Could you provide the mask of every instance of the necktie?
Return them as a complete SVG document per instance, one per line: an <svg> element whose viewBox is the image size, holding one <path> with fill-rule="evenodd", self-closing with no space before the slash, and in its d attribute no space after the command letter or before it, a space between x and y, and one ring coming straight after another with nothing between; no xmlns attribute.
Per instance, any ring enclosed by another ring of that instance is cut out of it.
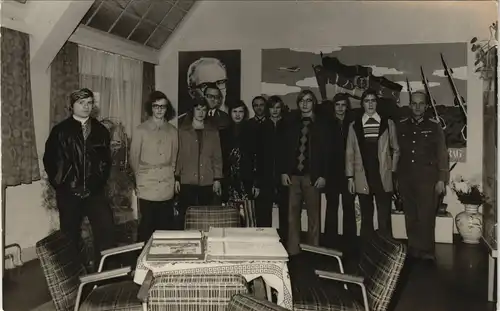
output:
<svg viewBox="0 0 500 311"><path fill-rule="evenodd" d="M209 116L213 117L215 114L215 109L209 111Z"/></svg>
<svg viewBox="0 0 500 311"><path fill-rule="evenodd" d="M90 122L88 119L86 122L82 123L82 130L85 141L87 139L90 133Z"/></svg>
<svg viewBox="0 0 500 311"><path fill-rule="evenodd" d="M303 118L302 120L303 126L301 132L301 133L298 162L298 170L301 171L304 169L304 162L306 159L306 155L305 153L307 149L308 136L309 130L309 125L312 119L308 118Z"/></svg>

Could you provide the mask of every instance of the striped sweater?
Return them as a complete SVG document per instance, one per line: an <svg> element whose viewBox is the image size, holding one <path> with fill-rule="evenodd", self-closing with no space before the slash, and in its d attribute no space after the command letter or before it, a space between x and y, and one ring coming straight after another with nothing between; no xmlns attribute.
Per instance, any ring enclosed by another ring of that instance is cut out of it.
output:
<svg viewBox="0 0 500 311"><path fill-rule="evenodd" d="M363 115L362 120L364 136L367 141L376 141L378 138L379 130L380 126L381 118L379 114L375 113L374 115L370 116L366 114Z"/></svg>

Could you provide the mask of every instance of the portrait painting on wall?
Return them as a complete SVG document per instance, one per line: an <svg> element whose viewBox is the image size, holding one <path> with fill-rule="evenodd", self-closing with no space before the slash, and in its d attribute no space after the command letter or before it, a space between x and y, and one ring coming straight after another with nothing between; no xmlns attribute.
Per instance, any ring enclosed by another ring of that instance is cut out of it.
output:
<svg viewBox="0 0 500 311"><path fill-rule="evenodd" d="M178 112L180 118L189 110L193 99L197 96L206 97L205 90L209 87L215 87L220 90L219 95L215 94L208 94L208 96L214 96L221 97L214 101L209 101L210 103L217 102L220 110L227 111L227 103L240 100L241 84L241 50L219 50L217 51L183 51L179 52Z"/></svg>
<svg viewBox="0 0 500 311"><path fill-rule="evenodd" d="M451 162L466 162L466 104L455 99L457 94L462 98L467 98L467 43L441 43L436 44L387 45L373 46L342 46L311 48L269 49L262 50L262 93L267 96L280 95L290 109L296 109L296 97L301 90L310 88L317 96L319 101L332 99L336 93L348 93L354 110L360 108L359 98L365 89L370 88L378 92L381 104L394 118L399 119L409 115L409 92L422 91L430 93L436 102L426 110L429 116L440 120L445 133ZM446 74L446 69L450 69L452 80Z"/></svg>

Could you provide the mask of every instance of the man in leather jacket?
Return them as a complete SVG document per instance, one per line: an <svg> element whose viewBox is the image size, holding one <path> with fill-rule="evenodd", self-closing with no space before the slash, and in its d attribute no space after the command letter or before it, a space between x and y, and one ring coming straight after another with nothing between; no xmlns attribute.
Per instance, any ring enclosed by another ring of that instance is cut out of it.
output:
<svg viewBox="0 0 500 311"><path fill-rule="evenodd" d="M81 224L84 216L87 216L91 225L94 240L95 258L94 265L98 264L101 250L113 247L113 215L105 194L105 186L109 177L111 164L110 133L99 121L90 116L94 103L94 93L90 90L85 88L74 92L70 95L70 109L73 115L58 124L52 129L45 146L45 153L43 158L44 166L48 176L48 180L55 190L57 206L59 213L61 231L67 235L80 250L81 234Z"/></svg>

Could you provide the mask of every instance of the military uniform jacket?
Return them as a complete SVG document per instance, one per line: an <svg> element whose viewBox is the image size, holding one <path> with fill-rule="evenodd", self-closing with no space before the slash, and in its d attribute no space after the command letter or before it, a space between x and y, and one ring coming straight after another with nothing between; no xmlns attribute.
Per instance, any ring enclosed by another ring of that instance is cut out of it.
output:
<svg viewBox="0 0 500 311"><path fill-rule="evenodd" d="M398 140L400 147L400 157L397 170L399 178L407 177L411 179L415 177L421 177L447 183L449 179L449 162L444 133L437 120L425 117L418 121L413 118L405 118L399 121L398 128Z"/></svg>

